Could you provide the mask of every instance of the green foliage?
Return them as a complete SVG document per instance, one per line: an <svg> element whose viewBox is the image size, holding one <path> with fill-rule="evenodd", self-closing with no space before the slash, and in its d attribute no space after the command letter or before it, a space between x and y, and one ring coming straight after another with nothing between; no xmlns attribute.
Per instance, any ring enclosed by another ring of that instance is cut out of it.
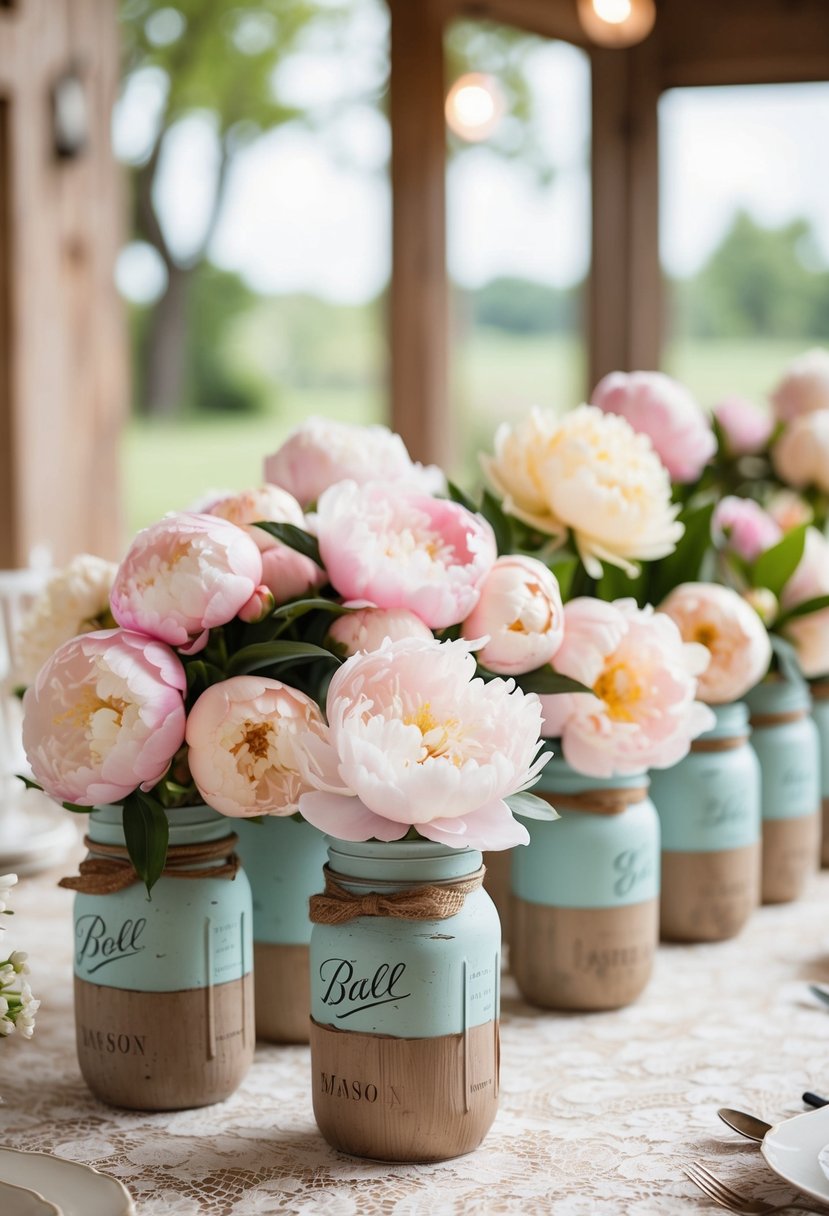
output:
<svg viewBox="0 0 829 1216"><path fill-rule="evenodd" d="M527 791L524 791L507 797L505 800L514 814L528 818L545 821L554 821L560 817L553 807L545 800L538 797Z"/></svg>
<svg viewBox="0 0 829 1216"><path fill-rule="evenodd" d="M779 597L786 584L794 573L802 558L805 545L807 525L803 524L784 535L781 541L761 554L749 569L752 587L767 588Z"/></svg>
<svg viewBox="0 0 829 1216"><path fill-rule="evenodd" d="M653 564L648 589L649 600L657 607L673 588L682 583L700 580L706 558L712 549L711 520L715 505L714 501L698 506L686 505L679 517L686 529L674 552L665 558Z"/></svg>
<svg viewBox="0 0 829 1216"><path fill-rule="evenodd" d="M268 533L282 543L322 566L323 565L316 537L294 525L269 521L260 521L254 525Z"/></svg>
<svg viewBox="0 0 829 1216"><path fill-rule="evenodd" d="M169 839L169 826L166 811L159 801L139 789L126 798L123 804L123 825L127 851L135 871L144 882L149 894L164 869Z"/></svg>
<svg viewBox="0 0 829 1216"><path fill-rule="evenodd" d="M464 293L472 322L477 326L492 327L509 333L575 333L578 327L580 287L560 289L526 279L503 277L491 281L474 291Z"/></svg>

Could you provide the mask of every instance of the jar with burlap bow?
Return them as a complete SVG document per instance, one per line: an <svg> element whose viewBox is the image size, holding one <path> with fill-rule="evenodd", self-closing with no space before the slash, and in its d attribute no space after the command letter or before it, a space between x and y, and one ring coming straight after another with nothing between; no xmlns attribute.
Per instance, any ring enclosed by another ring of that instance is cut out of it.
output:
<svg viewBox="0 0 829 1216"><path fill-rule="evenodd" d="M499 1028L500 926L495 908L482 886L483 871L481 853L423 841L355 843L330 839L324 892L311 899L311 1045L313 1106L319 1128L331 1146L352 1154L389 1161L440 1161L471 1151L482 1141L496 1114L499 1083Z"/></svg>
<svg viewBox="0 0 829 1216"><path fill-rule="evenodd" d="M824 677L809 683L812 699L812 716L818 732L820 752L820 766L822 821L821 865L829 868L829 679Z"/></svg>
<svg viewBox="0 0 829 1216"><path fill-rule="evenodd" d="M749 710L743 702L710 706L716 718L715 726L692 742L689 754L674 767L651 771L651 795L660 816L662 845L661 936L667 940L695 942L724 940L737 935L760 902L761 834L760 766L750 743Z"/></svg>
<svg viewBox="0 0 829 1216"><path fill-rule="evenodd" d="M751 714L752 744L760 761L762 797L762 903L788 902L800 898L810 877L819 867L821 827L820 802L820 747L817 729L810 713L812 700L806 680L775 675L758 684L745 698Z"/></svg>
<svg viewBox="0 0 829 1216"><path fill-rule="evenodd" d="M170 843L165 870L149 894L127 858L120 806L98 808L91 813L86 841L90 853L77 875L60 883L76 891L74 914L74 983L77 1051L82 1074L96 1096L115 1105L142 1110L169 1110L196 1107L223 1100L236 1090L252 1062L255 1043L252 967L252 911L250 886L234 852L236 840L225 817L204 806L170 810Z"/></svg>
<svg viewBox="0 0 829 1216"><path fill-rule="evenodd" d="M511 969L522 995L530 1002L545 1008L568 1010L601 1010L621 1007L635 1000L650 979L658 936L659 896L659 822L648 794L647 774L601 779L580 774L556 754L547 764L533 792L549 801L561 817L556 823L526 819L531 838L528 847L513 850L511 926L509 936Z"/></svg>

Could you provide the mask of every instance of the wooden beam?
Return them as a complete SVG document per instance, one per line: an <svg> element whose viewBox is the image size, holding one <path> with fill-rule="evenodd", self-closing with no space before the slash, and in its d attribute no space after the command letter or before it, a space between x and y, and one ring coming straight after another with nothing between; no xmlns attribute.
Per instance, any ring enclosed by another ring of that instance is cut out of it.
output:
<svg viewBox="0 0 829 1216"><path fill-rule="evenodd" d="M444 23L459 19L489 21L514 27L552 39L561 39L587 49L590 44L578 19L575 0L439 0Z"/></svg>
<svg viewBox="0 0 829 1216"><path fill-rule="evenodd" d="M595 49L592 55L592 259L589 287L589 370L590 388L608 371L659 367L662 329L661 303L662 285L658 244L658 145L659 47L654 34L641 45L626 51Z"/></svg>
<svg viewBox="0 0 829 1216"><path fill-rule="evenodd" d="M448 396L449 307L446 265L445 202L446 142L444 111L445 88L443 36L444 26L440 3L435 0L388 0L391 13L391 101L393 221L393 271L390 292L391 372L392 421L415 459L451 465L453 442Z"/></svg>

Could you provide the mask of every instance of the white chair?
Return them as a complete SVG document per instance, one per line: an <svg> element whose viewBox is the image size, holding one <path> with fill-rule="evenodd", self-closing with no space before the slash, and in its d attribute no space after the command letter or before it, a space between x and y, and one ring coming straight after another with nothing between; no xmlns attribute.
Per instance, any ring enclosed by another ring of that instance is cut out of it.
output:
<svg viewBox="0 0 829 1216"><path fill-rule="evenodd" d="M30 605L48 581L50 570L42 568L0 571L0 871L26 875L60 864L78 843L79 833L72 814L38 791L26 789L17 774L31 775L22 745L22 708L16 689L18 684L16 644L20 626Z"/></svg>

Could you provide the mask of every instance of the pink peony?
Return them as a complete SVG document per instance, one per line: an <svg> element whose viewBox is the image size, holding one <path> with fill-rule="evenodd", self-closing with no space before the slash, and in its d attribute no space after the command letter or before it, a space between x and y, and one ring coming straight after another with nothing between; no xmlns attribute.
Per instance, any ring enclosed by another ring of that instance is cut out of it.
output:
<svg viewBox="0 0 829 1216"><path fill-rule="evenodd" d="M762 553L782 539L782 531L773 518L755 501L734 496L727 496L718 503L712 518L712 531L714 536L725 539L728 548L746 561L752 562Z"/></svg>
<svg viewBox="0 0 829 1216"><path fill-rule="evenodd" d="M249 675L232 678L210 686L199 698L188 716L186 732L190 773L207 805L228 816L243 817L267 814L286 816L296 812L301 794L314 788L302 775L301 757L307 738L323 739L325 729L320 709L310 697L273 679Z"/></svg>
<svg viewBox="0 0 829 1216"><path fill-rule="evenodd" d="M784 587L781 598L781 607L786 611L808 600L829 594L829 541L817 528L809 527L807 531L803 557L793 575ZM809 679L829 674L829 607L792 620L784 629L785 634L795 647L802 670Z"/></svg>
<svg viewBox="0 0 829 1216"><path fill-rule="evenodd" d="M262 580L271 592L277 605L316 590L325 582L325 572L310 559L278 541L261 528L250 526L260 521L290 524L307 531L308 525L300 505L291 494L275 485L267 485L259 489L251 490L221 499L209 507L209 513L226 519L247 531L259 548L262 559Z"/></svg>
<svg viewBox="0 0 829 1216"><path fill-rule="evenodd" d="M361 606L351 613L338 617L330 627L329 638L343 649L346 655L350 656L360 652L367 652L379 649L386 638L392 641L409 638L432 639L432 631L413 613L406 609L384 609L367 606Z"/></svg>
<svg viewBox="0 0 829 1216"><path fill-rule="evenodd" d="M455 847L501 849L528 842L527 830L514 819L505 798L532 785L546 761L539 756L541 716L539 699L498 678L486 683L475 676L476 664L468 642L407 639L385 643L380 650L350 658L333 677L327 697L328 741L324 746L309 745L309 776L320 792L302 795L299 808L305 818L330 835L346 840L399 840L414 826L422 837Z"/></svg>
<svg viewBox="0 0 829 1216"><path fill-rule="evenodd" d="M303 422L265 463L266 480L284 488L306 507L317 500L327 488L343 480L350 480L360 484L375 480L392 481L398 488L426 494L441 493L445 488L445 477L436 466L425 467L412 461L400 436L382 425L362 426L312 417Z"/></svg>
<svg viewBox="0 0 829 1216"><path fill-rule="evenodd" d="M244 608L262 582L262 560L256 544L242 528L212 515L182 513L168 516L138 534L117 572L110 597L113 616L126 629L143 633L194 653L205 644L209 629L229 622Z"/></svg>
<svg viewBox="0 0 829 1216"><path fill-rule="evenodd" d="M811 523L814 517L814 513L807 501L794 491L785 489L780 489L773 494L767 505L768 513L781 529L785 533L805 523Z"/></svg>
<svg viewBox="0 0 829 1216"><path fill-rule="evenodd" d="M701 644L709 651L710 661L698 679L698 696L709 704L728 703L739 699L766 675L771 658L771 646L766 628L754 607L732 589L714 584L688 583L675 587L660 607L660 612L668 615L676 624L684 641Z"/></svg>
<svg viewBox="0 0 829 1216"><path fill-rule="evenodd" d="M676 624L661 612L638 608L633 600L620 600L610 603L588 598L578 598L565 605L565 641L552 662L555 670L592 688L592 694L563 694L542 697L545 737L561 737L565 760L581 773L605 778L672 766L687 754L692 739L715 724L712 712L696 700L697 678L709 660L704 646L684 644Z"/></svg>
<svg viewBox="0 0 829 1216"><path fill-rule="evenodd" d="M776 472L783 482L797 489L813 485L829 494L829 408L804 414L790 422L772 450L772 461Z"/></svg>
<svg viewBox="0 0 829 1216"><path fill-rule="evenodd" d="M166 645L119 629L84 634L63 644L44 666L24 696L23 742L35 779L52 798L87 806L121 801L138 787L147 792L161 779L184 738L186 677L180 660Z"/></svg>
<svg viewBox="0 0 829 1216"><path fill-rule="evenodd" d="M729 454L736 457L757 454L763 451L767 445L773 429L773 421L770 415L752 402L738 395L732 395L723 399L713 407L713 413L725 437Z"/></svg>
<svg viewBox="0 0 829 1216"><path fill-rule="evenodd" d="M791 363L771 395L772 404L777 418L785 423L809 413L829 410L829 351L821 348L815 348L802 354Z"/></svg>
<svg viewBox="0 0 829 1216"><path fill-rule="evenodd" d="M591 403L603 411L624 417L634 430L649 437L658 456L675 482L684 483L695 481L716 451L716 442L708 418L685 387L662 373L641 371L629 373L614 372L604 377L594 389Z"/></svg>
<svg viewBox="0 0 829 1216"><path fill-rule="evenodd" d="M481 664L499 675L516 675L530 671L549 662L563 641L564 616L557 578L541 562L533 558L516 555L499 557L481 585L479 602L462 625L462 635L469 640L488 638L477 655Z"/></svg>
<svg viewBox="0 0 829 1216"><path fill-rule="evenodd" d="M478 602L478 588L497 557L495 538L489 523L455 503L409 492L376 482L363 486L347 480L325 491L319 501L316 522L321 555L332 584L345 600L362 600L382 608L406 608L434 630L462 622Z"/></svg>

